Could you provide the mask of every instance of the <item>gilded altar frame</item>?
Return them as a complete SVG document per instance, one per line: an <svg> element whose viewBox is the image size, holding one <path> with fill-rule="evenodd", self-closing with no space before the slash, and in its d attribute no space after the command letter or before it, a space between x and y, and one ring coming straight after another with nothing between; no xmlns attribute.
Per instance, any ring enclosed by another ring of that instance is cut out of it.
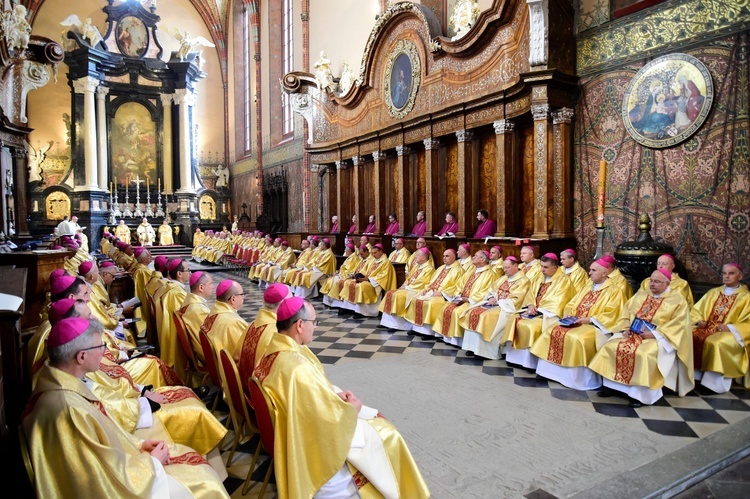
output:
<svg viewBox="0 0 750 499"><path fill-rule="evenodd" d="M421 64L419 54L416 46L412 41L402 39L398 41L388 57L384 74L384 97L389 113L396 118L404 118L413 108L421 80Z"/></svg>

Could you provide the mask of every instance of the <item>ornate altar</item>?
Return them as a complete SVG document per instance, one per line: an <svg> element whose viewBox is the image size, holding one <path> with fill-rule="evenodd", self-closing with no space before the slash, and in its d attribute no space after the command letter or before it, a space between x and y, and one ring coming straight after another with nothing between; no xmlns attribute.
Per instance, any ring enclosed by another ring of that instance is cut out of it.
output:
<svg viewBox="0 0 750 499"><path fill-rule="evenodd" d="M72 14L60 24L68 28L65 41L65 62L68 67L67 79L73 95L69 121L70 167L57 172L54 167L31 183L32 220L41 232L50 232L64 206L79 216L80 224L89 227L91 247L96 249L103 225L124 218L129 226L135 227L143 216L160 221L167 214L190 235L199 218L198 198L206 189L200 178L192 110L196 97L195 84L204 76L199 53L192 51L197 42L186 33L169 32L181 42L180 50L172 53L168 62L162 60L163 50L159 40L159 18L154 2L147 9L138 0L126 0L115 5L109 0L102 10L106 13L107 29L103 35L87 20L83 22Z"/></svg>
<svg viewBox="0 0 750 499"><path fill-rule="evenodd" d="M348 221L354 214L361 221L373 213L381 226L393 211L407 233L420 210L426 211L427 236L437 233L448 210L455 213L459 225L458 238L473 236L478 209L486 209L497 222L496 238L572 241L572 117L577 88L572 6L564 0L495 0L492 6L474 19L472 2L463 2L468 14L461 18L461 36L448 37L429 8L409 2L395 3L379 17L366 44L358 77L347 93L319 88L313 74L299 72L287 73L282 82L283 90L292 96L292 107L307 120L311 175L312 228L322 232L331 214Z"/></svg>

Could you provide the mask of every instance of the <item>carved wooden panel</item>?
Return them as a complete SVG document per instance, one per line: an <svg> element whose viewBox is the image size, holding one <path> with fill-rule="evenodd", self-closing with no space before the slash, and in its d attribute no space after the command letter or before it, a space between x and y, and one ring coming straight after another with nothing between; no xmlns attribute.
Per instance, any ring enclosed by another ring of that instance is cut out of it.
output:
<svg viewBox="0 0 750 499"><path fill-rule="evenodd" d="M495 136L489 134L480 138L479 177L479 184L478 188L479 200L479 209L485 209L491 214L497 213L497 199L496 192L498 180L497 175L496 162L497 148Z"/></svg>
<svg viewBox="0 0 750 499"><path fill-rule="evenodd" d="M390 181L389 188L387 192L387 202L385 206L386 210L384 214L378 219L378 229L380 230L384 220L387 220L387 214L392 213L397 211L397 206L401 204L402 200L398 199L397 194L400 180L398 173L398 157L394 155L387 158L386 162L389 180Z"/></svg>
<svg viewBox="0 0 750 499"><path fill-rule="evenodd" d="M412 188L412 196L415 200L412 206L413 219L416 219L417 212L426 209L426 186L427 182L426 173L426 155L424 150L420 150L417 155L417 165L415 178L416 178L415 186ZM402 230L407 231L413 222L412 220L403 220L405 221L400 221ZM416 192L413 191L416 186Z"/></svg>
<svg viewBox="0 0 750 499"><path fill-rule="evenodd" d="M521 221L522 219L521 236L530 236L534 231L534 186L533 182L534 176L534 145L533 128L526 128L519 131L519 146L522 163L522 185L519 186L522 193L522 198L519 208L522 214Z"/></svg>
<svg viewBox="0 0 750 499"><path fill-rule="evenodd" d="M375 205L374 198L377 192L377 187L375 186L374 171L374 162L371 160L366 161L360 174L361 179L364 184L364 194L363 211L367 214L375 214Z"/></svg>
<svg viewBox="0 0 750 499"><path fill-rule="evenodd" d="M447 145L446 169L446 173L445 177L446 181L444 188L446 192L446 206L445 211L451 211L456 212L458 208L458 146L457 142L453 142Z"/></svg>

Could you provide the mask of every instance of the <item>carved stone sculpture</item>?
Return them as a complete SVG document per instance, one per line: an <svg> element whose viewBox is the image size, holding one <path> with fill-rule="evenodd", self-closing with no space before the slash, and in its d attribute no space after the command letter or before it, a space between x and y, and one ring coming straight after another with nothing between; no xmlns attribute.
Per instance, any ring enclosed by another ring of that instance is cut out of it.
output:
<svg viewBox="0 0 750 499"><path fill-rule="evenodd" d="M41 165L46 158L46 154L53 145L53 140L41 146L36 150L29 142L24 140L25 147L27 152L29 172L29 182L38 181L42 181L42 176L43 171Z"/></svg>
<svg viewBox="0 0 750 499"><path fill-rule="evenodd" d="M350 67L347 63L342 63L342 73L339 82L339 90L342 95L347 94L356 81L356 77Z"/></svg>
<svg viewBox="0 0 750 499"><path fill-rule="evenodd" d="M480 10L476 0L460 0L455 6L449 21L449 26L455 31L455 35L452 37L452 41L460 39L469 31L479 15Z"/></svg>
<svg viewBox="0 0 750 499"><path fill-rule="evenodd" d="M331 62L327 57L325 51L321 51L319 59L314 63L314 67L316 70L315 77L319 91L334 91L335 89L331 67Z"/></svg>
<svg viewBox="0 0 750 499"><path fill-rule="evenodd" d="M83 39L88 41L91 47L96 47L97 44L103 40L102 36L97 27L92 24L92 18L87 18L85 23L82 23L79 17L75 14L71 14L59 24L66 27L75 28L75 31L79 33ZM62 37L65 37L65 31Z"/></svg>
<svg viewBox="0 0 750 499"><path fill-rule="evenodd" d="M25 50L28 46L31 30L31 28L27 20L27 11L25 6L19 4L9 11L3 12L0 18L0 28L5 39L6 46L10 49L17 51Z"/></svg>

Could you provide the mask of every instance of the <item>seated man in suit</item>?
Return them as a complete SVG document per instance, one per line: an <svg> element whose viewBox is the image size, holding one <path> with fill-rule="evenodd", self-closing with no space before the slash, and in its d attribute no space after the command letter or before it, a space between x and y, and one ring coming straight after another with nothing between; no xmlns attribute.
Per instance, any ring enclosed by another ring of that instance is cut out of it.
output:
<svg viewBox="0 0 750 499"><path fill-rule="evenodd" d="M709 290L692 309L691 314L693 350L694 354L695 379L700 381L702 386L716 393L726 393L731 387L732 379L736 379L747 388L750 388L750 293L747 286L740 283L744 273L738 263L728 263L723 266L722 271L723 285Z"/></svg>

